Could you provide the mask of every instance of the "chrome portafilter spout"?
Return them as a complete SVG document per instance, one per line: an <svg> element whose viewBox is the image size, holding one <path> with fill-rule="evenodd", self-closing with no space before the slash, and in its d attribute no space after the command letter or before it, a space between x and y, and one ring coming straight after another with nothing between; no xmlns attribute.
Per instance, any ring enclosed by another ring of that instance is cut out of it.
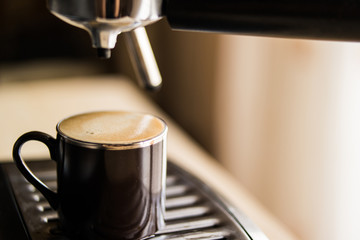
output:
<svg viewBox="0 0 360 240"><path fill-rule="evenodd" d="M93 47L97 49L98 57L107 59L111 57L111 49L114 48L119 34L124 33L131 60L135 69L136 74L141 85L147 89L156 89L160 87L162 81L161 76L147 35L144 26L157 21L161 19L161 14L162 0L48 0L48 8L57 17L70 24L85 30L90 34Z"/></svg>
<svg viewBox="0 0 360 240"><path fill-rule="evenodd" d="M154 55L145 29L144 27L140 27L133 30L134 31L125 32L125 41L134 70L140 85L147 89L151 90L156 89L160 87L162 82L162 78Z"/></svg>

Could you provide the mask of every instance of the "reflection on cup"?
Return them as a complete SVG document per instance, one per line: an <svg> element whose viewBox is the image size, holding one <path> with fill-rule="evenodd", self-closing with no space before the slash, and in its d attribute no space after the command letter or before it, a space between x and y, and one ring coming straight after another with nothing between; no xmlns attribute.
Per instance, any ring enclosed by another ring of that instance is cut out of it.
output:
<svg viewBox="0 0 360 240"><path fill-rule="evenodd" d="M166 143L167 127L164 121L154 116L145 114L126 112L111 112L86 113L70 117L58 123L56 139L42 132L30 132L21 136L14 145L13 156L15 162L22 173L46 198L54 209L58 211L61 227L69 234L90 239L137 239L152 235L164 225L165 178L166 170ZM50 151L51 158L57 162L58 193L55 193L33 176L20 155L21 147L24 143L31 140L37 140L47 145Z"/></svg>

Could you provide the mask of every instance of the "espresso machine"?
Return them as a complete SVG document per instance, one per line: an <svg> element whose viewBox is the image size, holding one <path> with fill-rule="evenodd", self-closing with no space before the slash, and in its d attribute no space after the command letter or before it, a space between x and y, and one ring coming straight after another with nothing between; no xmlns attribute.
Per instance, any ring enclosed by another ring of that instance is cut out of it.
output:
<svg viewBox="0 0 360 240"><path fill-rule="evenodd" d="M243 1L229 0L218 2L214 1L148 0L100 0L96 1L48 0L48 8L53 14L67 23L86 30L90 35L93 47L97 49L98 57L103 58L110 58L112 50L115 46L118 34L124 33L131 59L141 85L148 89L155 89L161 85L161 77L144 27L166 17L171 28L175 30L206 31L264 36L273 36L299 38L345 40L351 41L360 39L360 33L357 31L360 7L358 1L318 1L314 2L306 1L285 2L280 0L272 1Z"/></svg>
<svg viewBox="0 0 360 240"><path fill-rule="evenodd" d="M147 89L158 89L161 85L161 76L144 27L155 23L165 17L171 29L178 30L244 34L248 35L356 41L360 39L360 31L357 30L360 19L360 2L356 1L325 0L309 1L291 1L274 0L270 1L226 0L222 1L146 0L48 0L48 8L54 15L72 25L86 30L89 34L100 58L110 58L119 33L124 35L128 50L140 84ZM203 182L174 164L169 162L167 179L166 228L160 231L153 239L252 239L257 240L268 239L262 231L246 216L240 210L235 208ZM2 181L1 188L3 200L15 203L6 209L6 214L1 221L3 226L10 224L16 234L16 239L67 239L56 227L58 215L48 205L40 194L24 180L11 163L3 164L0 173ZM33 171L49 185L54 184L55 173L53 163L49 161L37 161L29 164ZM4 237L15 236L2 233Z"/></svg>

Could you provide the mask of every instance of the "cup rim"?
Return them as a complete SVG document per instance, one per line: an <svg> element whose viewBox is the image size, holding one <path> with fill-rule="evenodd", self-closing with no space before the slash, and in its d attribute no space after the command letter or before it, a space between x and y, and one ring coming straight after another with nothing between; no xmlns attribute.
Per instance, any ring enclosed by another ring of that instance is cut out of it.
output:
<svg viewBox="0 0 360 240"><path fill-rule="evenodd" d="M142 148L153 145L162 141L166 138L168 127L165 121L161 118L152 114L146 113L129 111L115 110L114 111L110 110L111 111L94 111L81 113L72 115L65 118L58 122L56 126L56 130L58 134L67 141L78 146L87 147L85 148L102 149L117 150ZM164 127L164 129L157 135L148 139L131 142L119 143L106 143L86 141L77 139L69 136L60 130L61 123L70 118L76 116L85 114L98 113L102 112L113 112L132 113L152 116L161 121Z"/></svg>

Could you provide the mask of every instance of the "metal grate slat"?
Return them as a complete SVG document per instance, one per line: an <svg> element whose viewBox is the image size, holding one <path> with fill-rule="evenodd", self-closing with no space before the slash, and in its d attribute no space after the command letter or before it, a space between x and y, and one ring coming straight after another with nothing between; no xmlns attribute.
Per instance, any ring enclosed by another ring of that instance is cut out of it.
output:
<svg viewBox="0 0 360 240"><path fill-rule="evenodd" d="M221 204L216 203L212 197L207 196L200 186L195 184L185 176L179 174L178 170L168 163L169 169L166 181L166 207L165 220L166 224L165 228L157 232L156 236L149 238L156 240L205 239L209 240L228 239L251 240L238 222L233 216L228 214ZM7 169L10 173L10 181L13 186L14 192L28 229L33 240L48 240L53 238L51 229L55 229L58 223L58 214L51 207L41 194L20 175L14 165L9 165ZM50 161L42 161L35 164L31 167L33 172L43 181L52 188L56 190L56 172L53 164L49 164ZM41 165L38 170L36 165Z"/></svg>

